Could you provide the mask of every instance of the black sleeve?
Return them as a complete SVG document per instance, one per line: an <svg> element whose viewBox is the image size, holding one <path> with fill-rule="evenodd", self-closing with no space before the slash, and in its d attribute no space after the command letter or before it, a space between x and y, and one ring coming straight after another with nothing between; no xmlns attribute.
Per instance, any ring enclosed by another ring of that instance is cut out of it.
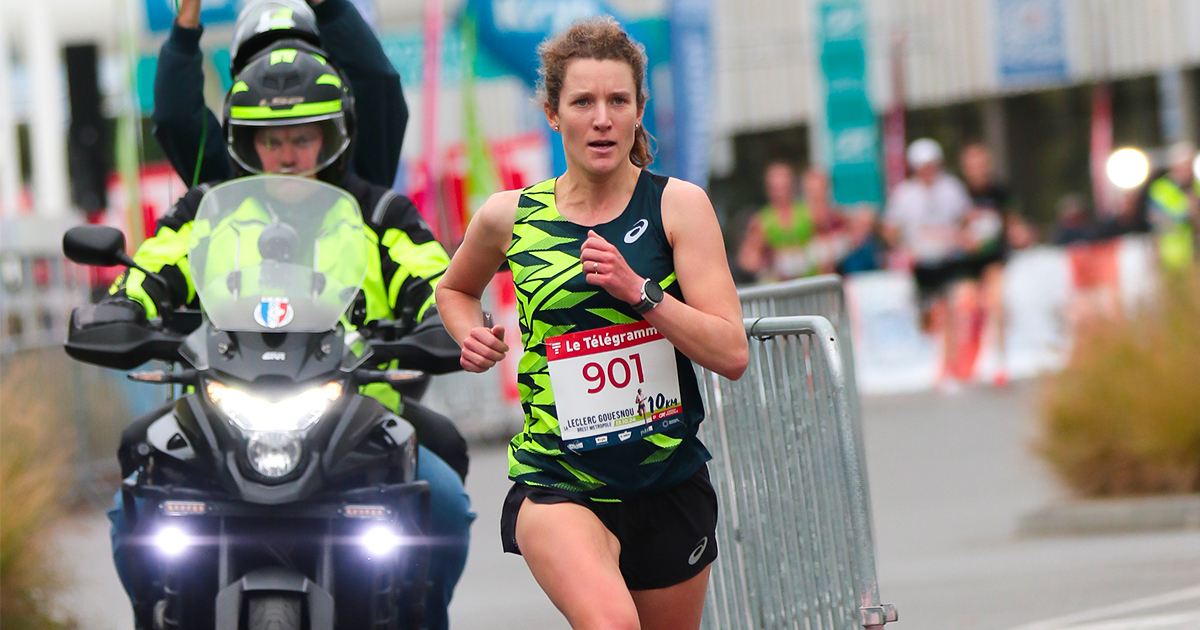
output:
<svg viewBox="0 0 1200 630"><path fill-rule="evenodd" d="M348 0L326 0L314 8L319 26L322 46L348 79L355 101L357 129L351 170L371 183L389 188L393 185L400 160L400 153L409 115L398 72L392 65L375 34Z"/></svg>
<svg viewBox="0 0 1200 630"><path fill-rule="evenodd" d="M173 25L169 36L160 50L154 84L155 107L152 116L155 137L175 170L188 187L200 182L229 179L233 174L229 159L225 151L221 127L215 116L205 105L203 95L204 78L202 69L203 57L199 47L199 40L204 28L191 29ZM197 170L198 157L200 166Z"/></svg>

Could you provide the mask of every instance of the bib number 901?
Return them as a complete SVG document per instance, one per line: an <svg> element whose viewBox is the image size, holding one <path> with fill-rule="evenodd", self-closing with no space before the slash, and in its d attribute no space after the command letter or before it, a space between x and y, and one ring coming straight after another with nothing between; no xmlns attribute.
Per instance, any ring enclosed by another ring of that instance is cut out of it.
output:
<svg viewBox="0 0 1200 630"><path fill-rule="evenodd" d="M583 379L597 386L586 391L590 394L600 393L609 384L618 389L627 387L632 379L635 370L638 384L643 384L645 380L642 367L640 354L636 353L628 356L629 361L621 357L617 357L608 362L607 369L597 362L590 362L584 365L582 369ZM633 366L632 370L630 362Z"/></svg>

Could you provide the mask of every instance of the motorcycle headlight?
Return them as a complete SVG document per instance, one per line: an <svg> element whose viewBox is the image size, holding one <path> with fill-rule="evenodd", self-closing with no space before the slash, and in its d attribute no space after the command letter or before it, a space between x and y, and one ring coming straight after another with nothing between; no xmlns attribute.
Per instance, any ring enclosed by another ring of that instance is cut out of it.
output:
<svg viewBox="0 0 1200 630"><path fill-rule="evenodd" d="M247 444L247 457L252 467L261 475L271 478L281 477L293 471L301 460L302 448L298 435L293 432L258 432L251 434Z"/></svg>
<svg viewBox="0 0 1200 630"><path fill-rule="evenodd" d="M214 381L208 381L206 389L210 401L237 427L247 433L268 432L302 432L310 427L323 416L343 393L341 382L331 382L304 392L296 396L276 402L266 401Z"/></svg>

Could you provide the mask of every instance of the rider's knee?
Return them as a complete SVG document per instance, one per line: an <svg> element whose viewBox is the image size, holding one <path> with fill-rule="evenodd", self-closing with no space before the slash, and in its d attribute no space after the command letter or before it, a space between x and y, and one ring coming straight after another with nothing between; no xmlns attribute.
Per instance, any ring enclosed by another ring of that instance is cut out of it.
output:
<svg viewBox="0 0 1200 630"><path fill-rule="evenodd" d="M431 517L433 529L443 536L468 537L470 525L476 516L470 510L470 502L460 478L452 468L425 447L420 447L418 463L417 478L429 482L431 490Z"/></svg>

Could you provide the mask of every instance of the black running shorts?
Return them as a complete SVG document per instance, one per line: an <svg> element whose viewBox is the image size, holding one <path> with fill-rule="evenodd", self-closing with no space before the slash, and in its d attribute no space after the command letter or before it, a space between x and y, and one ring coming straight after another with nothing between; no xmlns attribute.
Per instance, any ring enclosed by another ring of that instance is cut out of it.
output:
<svg viewBox="0 0 1200 630"><path fill-rule="evenodd" d="M667 490L618 502L595 502L575 493L549 488L515 483L505 499L501 520L501 534L505 553L520 554L515 533L518 512L525 499L541 504L575 503L591 510L620 543L619 566L629 590L659 589L682 583L697 575L717 557L716 531L717 505L716 496L705 465L687 480Z"/></svg>

